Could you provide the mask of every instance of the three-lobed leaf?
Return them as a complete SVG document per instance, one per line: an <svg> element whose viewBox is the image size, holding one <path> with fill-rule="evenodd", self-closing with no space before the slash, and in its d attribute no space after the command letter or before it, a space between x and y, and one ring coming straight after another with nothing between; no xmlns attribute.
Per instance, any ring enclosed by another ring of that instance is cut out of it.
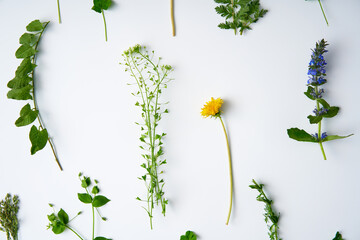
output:
<svg viewBox="0 0 360 240"><path fill-rule="evenodd" d="M197 240L197 237L195 233L191 231L187 231L184 236L183 234L180 238L180 240Z"/></svg>
<svg viewBox="0 0 360 240"><path fill-rule="evenodd" d="M96 195L98 196L95 196L92 203L93 207L97 207L95 208L101 207L108 203L110 200L104 196L100 195Z"/></svg>
<svg viewBox="0 0 360 240"><path fill-rule="evenodd" d="M29 103L28 103L21 109L20 113L20 117L16 120L15 125L18 127L25 126L30 124L35 121L38 116L39 111L37 110L32 110Z"/></svg>
<svg viewBox="0 0 360 240"><path fill-rule="evenodd" d="M31 152L32 156L34 154L45 147L48 140L48 133L46 129L40 130L36 127L33 125L31 128L29 135L30 140L32 145L31 148Z"/></svg>

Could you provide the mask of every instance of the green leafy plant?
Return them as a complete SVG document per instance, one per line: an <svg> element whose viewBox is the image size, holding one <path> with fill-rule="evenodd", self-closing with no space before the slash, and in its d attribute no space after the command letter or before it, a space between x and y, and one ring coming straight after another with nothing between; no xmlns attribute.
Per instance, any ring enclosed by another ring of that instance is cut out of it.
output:
<svg viewBox="0 0 360 240"><path fill-rule="evenodd" d="M273 202L273 200L269 199L266 195L263 190L264 184L258 184L254 179L252 180L253 184L254 185L249 185L249 187L256 190L260 193L259 194L256 199L260 202L264 202L265 204L265 209L264 207L265 213L264 215L265 219L266 224L267 222L268 228L268 233L270 240L281 240L278 235L279 235L279 228L278 224L280 216L280 214L276 214L273 210L272 206Z"/></svg>
<svg viewBox="0 0 360 240"><path fill-rule="evenodd" d="M91 240L112 240L107 238L98 236L99 237L95 237L95 210L100 218L104 221L108 220L101 216L98 208L99 208L107 204L110 200L106 197L102 195L99 195L100 189L98 186L98 181L94 179L94 185L89 177L83 176L82 173L79 173L79 178L81 182L81 187L85 189L85 193L78 193L78 198L83 204L91 205L92 213L92 231ZM61 234L67 229L74 233L80 240L86 240L81 235L70 226L70 222L83 212L80 211L74 218L70 220L68 215L65 210L61 209L56 213L55 209L53 204L49 204L55 212L47 216L49 221L48 229L52 229L55 234Z"/></svg>
<svg viewBox="0 0 360 240"><path fill-rule="evenodd" d="M342 236L339 232L337 232L335 238L332 239L334 240L344 240Z"/></svg>
<svg viewBox="0 0 360 240"><path fill-rule="evenodd" d="M19 197L16 195L12 196L8 193L4 199L0 201L0 226L1 224L0 231L6 232L7 240L17 240L18 238L18 234L19 224L18 220L17 215L19 208Z"/></svg>
<svg viewBox="0 0 360 240"><path fill-rule="evenodd" d="M329 26L329 24L324 11L323 7L321 3L321 0L317 0L319 4L323 15L327 25ZM308 1L310 0L306 0L304 1Z"/></svg>
<svg viewBox="0 0 360 240"><path fill-rule="evenodd" d="M187 231L184 236L183 234L180 238L180 240L197 240L197 237L195 233L191 231Z"/></svg>
<svg viewBox="0 0 360 240"><path fill-rule="evenodd" d="M241 36L245 30L251 30L250 25L256 22L265 15L268 11L260 7L260 0L213 0L220 5L215 8L216 12L225 18L225 22L218 25L219 28L224 29L233 29L236 36L238 29Z"/></svg>
<svg viewBox="0 0 360 240"><path fill-rule="evenodd" d="M144 46L137 45L125 51L122 55L124 59L123 65L125 65L125 71L129 72L136 82L130 85L136 85L136 90L132 94L140 100L134 105L141 108L141 114L144 124L137 123L141 128L140 147L145 153L141 155L146 161L140 165L146 171L145 175L138 178L144 182L147 189L147 195L145 199L137 198L140 201L146 202L146 207L144 207L150 218L150 226L152 230L153 211L155 204L161 206L163 215L165 216L166 208L168 201L164 196L163 189L165 182L158 176L164 172L159 170L159 167L166 164L166 159L162 159L163 153L163 137L167 134L158 132L158 125L163 113L168 113L168 110L163 107L167 104L159 101L163 89L167 88L167 84L172 80L168 76L174 69L168 65L160 65L160 58L154 62L154 50L150 55Z"/></svg>
<svg viewBox="0 0 360 240"><path fill-rule="evenodd" d="M11 89L7 94L8 99L23 100L33 100L33 106L28 103L20 110L20 117L16 120L15 125L18 127L26 126L32 123L37 119L39 127L32 125L29 135L30 140L32 145L31 150L32 155L45 147L48 142L49 144L59 167L62 171L62 168L57 156L52 140L49 138L47 130L41 118L36 100L35 89L36 86L34 73L37 66L36 61L39 43L43 33L49 22L40 22L39 20L35 20L28 24L26 28L28 32L25 33L20 37L19 42L21 45L17 50L15 54L16 58L23 59L20 65L15 72L15 77L6 84Z"/></svg>
<svg viewBox="0 0 360 240"><path fill-rule="evenodd" d="M318 132L312 135L308 133L304 130L297 128L291 128L287 130L288 136L293 139L298 141L307 142L319 143L320 148L322 152L325 161L327 158L323 146L323 142L346 138L353 135L353 134L345 136L333 135L329 135L325 132L322 133L322 120L325 118L331 118L335 117L338 113L340 108L336 106L331 106L323 99L324 89L319 87L327 83L326 76L326 70L325 68L327 64L324 59L323 54L327 52L326 47L329 44L323 39L316 43L316 47L312 52L311 60L309 64L309 68L308 73L309 78L307 82L308 88L306 92L304 92L305 96L311 100L315 101L316 106L313 111L314 115L309 115L308 117L310 124L318 124Z"/></svg>
<svg viewBox="0 0 360 240"><path fill-rule="evenodd" d="M108 10L109 6L110 8L112 4L112 0L93 0L94 7L93 5L92 9L96 12L101 13L103 18L104 23L105 35L105 41L107 41L108 40L107 35L107 29L105 17L104 10Z"/></svg>

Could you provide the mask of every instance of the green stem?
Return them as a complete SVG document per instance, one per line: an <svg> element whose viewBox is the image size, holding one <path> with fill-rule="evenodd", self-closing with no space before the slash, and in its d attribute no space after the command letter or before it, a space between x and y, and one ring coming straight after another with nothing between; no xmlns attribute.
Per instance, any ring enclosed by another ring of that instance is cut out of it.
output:
<svg viewBox="0 0 360 240"><path fill-rule="evenodd" d="M35 85L34 74L35 70L33 70L32 73L33 92L33 97L34 109L38 111L38 116L37 118L41 129L45 129L45 126L42 120L38 107L36 99L35 89ZM48 138L48 142L51 148L56 161L61 171L63 170L63 169L59 161L58 157L56 153L55 148L50 138ZM40 32L38 40L36 44L35 45L35 50L37 51L38 46L42 35L46 28L49 23L50 22L46 22L44 26L42 31ZM36 54L32 60L32 62L35 66L36 64Z"/></svg>
<svg viewBox="0 0 360 240"><path fill-rule="evenodd" d="M105 33L105 41L107 41L108 40L107 35L107 29L105 17L103 9L101 9L101 11L104 23Z"/></svg>
<svg viewBox="0 0 360 240"><path fill-rule="evenodd" d="M219 118L221 122L224 132L226 139L228 155L229 166L230 184L230 203L228 215L226 223L226 225L228 225L231 213L232 208L233 194L233 183L232 166L231 155L229 141L228 142L228 137L223 121L221 117L219 115Z"/></svg>
<svg viewBox="0 0 360 240"><path fill-rule="evenodd" d="M92 205L92 240L94 240L94 236L95 224L95 219L94 208Z"/></svg>
<svg viewBox="0 0 360 240"><path fill-rule="evenodd" d="M324 17L327 24L328 27L329 25L328 20L327 19L323 8L321 2L321 0L318 0L320 6Z"/></svg>
<svg viewBox="0 0 360 240"><path fill-rule="evenodd" d="M175 24L174 11L174 0L170 0L170 6L171 16L172 32L172 36L175 36L176 34Z"/></svg>
<svg viewBox="0 0 360 240"><path fill-rule="evenodd" d="M60 5L59 0L57 0L57 7L58 13L59 25L61 22L61 18L60 9Z"/></svg>
<svg viewBox="0 0 360 240"><path fill-rule="evenodd" d="M318 136L319 144L325 161L326 160L327 160L325 152L322 144L321 133L322 119L318 124ZM320 110L320 106L318 101L316 99L316 106L319 113ZM315 92L317 96L318 94L318 86L315 86Z"/></svg>
<svg viewBox="0 0 360 240"><path fill-rule="evenodd" d="M235 22L235 7L234 0L231 0L231 2L233 10L233 14L232 14L234 26L236 25ZM237 30L235 26L234 31L235 36L237 34Z"/></svg>
<svg viewBox="0 0 360 240"><path fill-rule="evenodd" d="M79 238L82 240L84 240L80 235L71 228L69 226L65 225L65 227L69 229L71 231Z"/></svg>

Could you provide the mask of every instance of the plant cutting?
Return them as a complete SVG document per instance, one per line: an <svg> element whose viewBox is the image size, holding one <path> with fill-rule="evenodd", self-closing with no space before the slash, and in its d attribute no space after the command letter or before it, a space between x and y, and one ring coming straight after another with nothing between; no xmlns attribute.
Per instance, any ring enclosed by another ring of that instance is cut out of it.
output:
<svg viewBox="0 0 360 240"><path fill-rule="evenodd" d="M326 16L322 5L321 0L318 0L319 5L321 9L323 15L326 22L327 26L329 26L329 24ZM307 1L309 0L305 0Z"/></svg>
<svg viewBox="0 0 360 240"><path fill-rule="evenodd" d="M183 234L180 238L180 240L197 240L197 238L196 234L192 231L187 231L184 236Z"/></svg>
<svg viewBox="0 0 360 240"><path fill-rule="evenodd" d="M266 224L267 223L268 227L268 231L269 239L272 240L281 240L281 238L279 238L279 228L278 224L280 216L280 213L278 214L273 211L273 206L272 208L273 200L269 199L263 190L264 184L258 184L254 179L252 180L253 184L248 186L252 189L253 189L257 190L260 194L256 197L257 201L266 203L265 204L265 209L264 207L265 213L264 215L265 219Z"/></svg>
<svg viewBox="0 0 360 240"><path fill-rule="evenodd" d="M225 22L218 25L219 28L224 29L233 29L236 36L238 30L241 36L245 30L249 30L253 29L249 26L253 23L255 23L269 11L260 7L260 0L213 0L220 5L215 8L215 9L218 14L225 18Z"/></svg>
<svg viewBox="0 0 360 240"><path fill-rule="evenodd" d="M92 225L91 240L112 240L107 238L99 236L95 238L95 210L98 216L104 221L108 220L101 216L98 209L103 206L107 204L110 200L106 197L100 194L100 189L98 186L98 181L94 179L94 185L90 177L85 176L81 173L79 173L79 178L81 182L81 186L85 191L85 193L78 193L78 198L83 204L91 205L92 213ZM48 204L53 208L54 212L47 216L49 221L48 229L51 229L55 234L59 234L63 233L66 229L70 230L75 236L81 240L85 240L87 238L82 237L70 224L74 219L82 213L80 210L77 215L71 219L69 219L69 215L62 208L56 213L55 209L53 204Z"/></svg>
<svg viewBox="0 0 360 240"><path fill-rule="evenodd" d="M105 33L105 41L107 41L108 40L107 35L107 30L106 21L105 17L104 10L108 10L109 6L110 8L112 4L112 0L93 0L94 7L93 5L92 10L93 10L98 13L101 13L103 18Z"/></svg>
<svg viewBox="0 0 360 240"><path fill-rule="evenodd" d="M25 33L20 37L19 42L21 45L17 50L15 54L16 58L23 59L20 65L15 72L15 77L6 84L11 89L7 94L8 99L23 100L32 100L32 106L29 102L21 109L19 118L15 121L15 125L18 127L26 126L32 123L36 120L38 120L38 126L32 125L29 135L30 140L32 145L31 150L32 155L45 147L47 143L49 143L56 161L61 171L62 167L58 159L52 139L49 137L48 132L41 118L37 102L35 91L36 86L35 77L36 60L37 56L39 43L43 33L50 22L40 22L39 20L35 20L28 24L26 28L28 32Z"/></svg>
<svg viewBox="0 0 360 240"><path fill-rule="evenodd" d="M313 111L314 115L309 115L308 117L310 124L318 124L318 131L314 134L309 134L304 130L297 128L291 128L287 130L288 136L293 139L298 141L318 143L322 152L324 160L327 160L326 155L323 146L323 142L346 138L352 136L352 134L346 136L332 135L328 135L327 132L322 132L322 120L325 118L332 118L336 116L339 111L339 107L334 106L330 106L323 98L325 91L321 86L327 82L326 77L326 64L323 54L327 52L326 47L329 44L323 39L316 43L316 47L312 51L311 60L309 64L308 70L308 74L309 78L307 82L308 89L304 93L310 100L315 101L315 108Z"/></svg>
<svg viewBox="0 0 360 240"><path fill-rule="evenodd" d="M169 201L165 198L163 189L165 184L164 180L159 176L164 172L159 168L167 162L163 157L163 138L167 135L160 131L158 127L163 114L168 113L168 109L165 108L167 102L162 102L161 97L162 91L167 88L168 83L172 80L168 76L174 69L169 65L164 65L160 64L160 58L154 60L154 50L150 54L144 46L137 45L128 49L122 55L124 59L121 64L125 66L125 71L129 72L134 81L131 85L135 86L135 91L131 94L139 100L134 104L141 109L141 115L143 123L135 123L140 126L141 132L140 138L141 143L140 147L143 152L142 156L145 162L140 165L145 170L145 174L138 178L144 182L147 190L147 194L145 198L136 197L138 200L146 203L144 208L147 212L150 219L150 227L153 228L152 219L153 221L153 212L155 205L161 205L162 213L165 217L166 207Z"/></svg>
<svg viewBox="0 0 360 240"><path fill-rule="evenodd" d="M223 103L223 100L220 98L215 99L212 97L210 101L206 103L202 109L201 114L204 118L210 117L214 118L218 118L220 121L224 132L227 145L228 158L229 170L230 190L230 201L228 214L226 222L227 226L229 222L232 209L233 191L233 184L232 165L230 147L229 143L228 136L224 123L221 117L221 110L220 110Z"/></svg>
<svg viewBox="0 0 360 240"><path fill-rule="evenodd" d="M17 216L19 208L19 197L16 195L12 196L8 193L4 199L0 201L0 231L2 231L6 233L7 240L18 240L19 221L18 220Z"/></svg>

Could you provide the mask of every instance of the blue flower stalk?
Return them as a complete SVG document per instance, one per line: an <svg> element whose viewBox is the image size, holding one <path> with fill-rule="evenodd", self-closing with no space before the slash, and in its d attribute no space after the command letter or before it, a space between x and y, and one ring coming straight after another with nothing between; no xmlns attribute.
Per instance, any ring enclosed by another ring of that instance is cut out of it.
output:
<svg viewBox="0 0 360 240"><path fill-rule="evenodd" d="M318 124L318 131L314 134L310 134L305 131L301 129L295 128L291 128L287 130L289 137L293 139L298 141L309 142L314 142L319 144L324 160L327 160L323 145L323 142L339 139L346 138L354 134L351 134L347 136L329 135L325 132L322 132L322 120L325 118L330 118L334 117L338 114L339 108L335 106L331 106L323 99L323 95L325 91L321 86L327 82L326 78L326 62L323 55L327 52L326 47L329 44L323 39L316 43L316 47L312 51L311 59L309 64L308 71L308 77L307 83L308 89L304 94L311 100L315 101L315 108L313 111L314 115L309 115L308 117L310 124Z"/></svg>

